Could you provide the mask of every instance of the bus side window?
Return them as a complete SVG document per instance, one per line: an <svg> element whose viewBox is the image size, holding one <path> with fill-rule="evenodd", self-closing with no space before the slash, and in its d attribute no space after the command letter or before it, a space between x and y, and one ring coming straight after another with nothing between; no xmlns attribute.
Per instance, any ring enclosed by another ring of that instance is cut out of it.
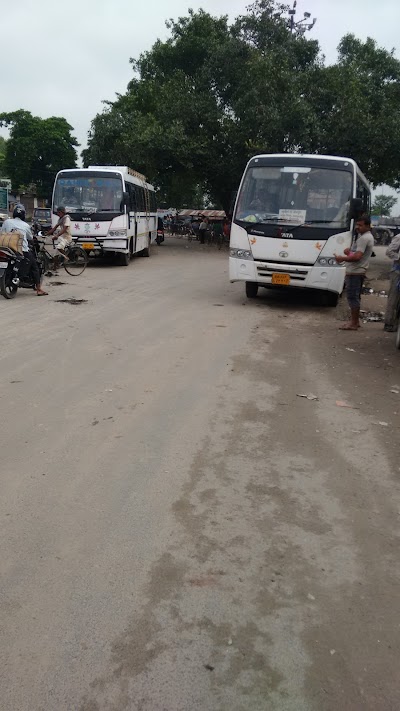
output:
<svg viewBox="0 0 400 711"><path fill-rule="evenodd" d="M134 187L132 184L128 183L127 188L129 196L129 208L131 212L135 212L136 210L135 192Z"/></svg>
<svg viewBox="0 0 400 711"><path fill-rule="evenodd" d="M368 214L370 210L370 196L369 192L366 187L358 177L357 182L357 197L363 200L364 211Z"/></svg>
<svg viewBox="0 0 400 711"><path fill-rule="evenodd" d="M136 203L138 212L143 212L145 211L144 198L144 190L141 186L135 185L135 187Z"/></svg>

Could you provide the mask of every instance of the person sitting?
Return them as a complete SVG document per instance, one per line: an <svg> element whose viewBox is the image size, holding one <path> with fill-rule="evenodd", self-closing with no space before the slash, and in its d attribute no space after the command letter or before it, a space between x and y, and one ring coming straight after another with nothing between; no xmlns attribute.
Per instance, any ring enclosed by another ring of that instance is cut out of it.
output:
<svg viewBox="0 0 400 711"><path fill-rule="evenodd" d="M5 220L0 231L3 233L19 232L23 237L22 248L24 259L18 271L19 278L23 279L31 275L35 286L36 292L38 296L47 295L49 294L41 288L41 277L39 268L34 251L33 236L29 224L25 221L26 217L25 208L22 204L18 203L14 206L13 217Z"/></svg>

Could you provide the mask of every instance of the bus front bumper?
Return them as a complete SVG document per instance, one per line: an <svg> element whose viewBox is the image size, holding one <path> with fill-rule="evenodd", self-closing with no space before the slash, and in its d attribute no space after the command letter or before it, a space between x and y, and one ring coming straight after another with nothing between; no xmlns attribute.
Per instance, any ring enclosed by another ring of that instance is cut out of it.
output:
<svg viewBox="0 0 400 711"><path fill-rule="evenodd" d="M343 291L345 275L345 268L338 266L329 266L325 267L309 265L302 265L244 260L229 256L229 277L231 282L240 281L254 282L262 286L277 286L277 275L284 275L289 278L286 285L290 288L305 288L331 291L339 294Z"/></svg>
<svg viewBox="0 0 400 711"><path fill-rule="evenodd" d="M114 238L100 237L88 235L83 236L81 235L74 235L72 240L88 251L91 251L99 253L108 252L116 252L127 253L129 250L129 239L125 238Z"/></svg>

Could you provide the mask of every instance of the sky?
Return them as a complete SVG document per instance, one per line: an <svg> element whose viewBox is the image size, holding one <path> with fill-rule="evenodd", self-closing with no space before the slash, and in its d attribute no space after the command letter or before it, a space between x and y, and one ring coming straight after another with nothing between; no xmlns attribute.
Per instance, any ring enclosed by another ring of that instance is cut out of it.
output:
<svg viewBox="0 0 400 711"><path fill-rule="evenodd" d="M188 7L201 8L215 15L227 14L232 19L243 12L252 0L205 0L198 2L183 0L72 0L62 4L56 0L23 0L13 3L0 0L2 70L0 74L0 112L25 109L42 118L54 115L64 116L72 126L81 150L85 147L91 120L102 108L102 100L114 100L116 93L123 93L132 76L130 57L137 58L141 52L150 49L157 38L166 39L169 34L164 21L187 14ZM318 39L328 62L335 62L337 45L344 34L351 32L362 38L372 36L380 45L390 49L395 48L398 57L398 28L400 24L400 0L297 0L297 20L306 11L318 19L311 35Z"/></svg>

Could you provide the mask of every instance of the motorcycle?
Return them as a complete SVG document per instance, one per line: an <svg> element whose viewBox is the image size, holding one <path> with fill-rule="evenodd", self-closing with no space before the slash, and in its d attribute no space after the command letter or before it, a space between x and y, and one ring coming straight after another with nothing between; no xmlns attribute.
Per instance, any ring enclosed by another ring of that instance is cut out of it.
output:
<svg viewBox="0 0 400 711"><path fill-rule="evenodd" d="M164 230L157 229L156 243L159 245L163 242L164 242L165 237L164 236Z"/></svg>
<svg viewBox="0 0 400 711"><path fill-rule="evenodd" d="M7 299L13 299L16 295L19 288L23 288L35 290L37 289L31 274L20 278L19 271L24 260L24 256L8 247L1 246L0 249L0 292L3 297ZM41 277L43 272L43 266L39 261L38 263Z"/></svg>
<svg viewBox="0 0 400 711"><path fill-rule="evenodd" d="M159 246L162 242L164 242L165 237L164 232L164 224L162 219L158 217L157 231L156 242Z"/></svg>

